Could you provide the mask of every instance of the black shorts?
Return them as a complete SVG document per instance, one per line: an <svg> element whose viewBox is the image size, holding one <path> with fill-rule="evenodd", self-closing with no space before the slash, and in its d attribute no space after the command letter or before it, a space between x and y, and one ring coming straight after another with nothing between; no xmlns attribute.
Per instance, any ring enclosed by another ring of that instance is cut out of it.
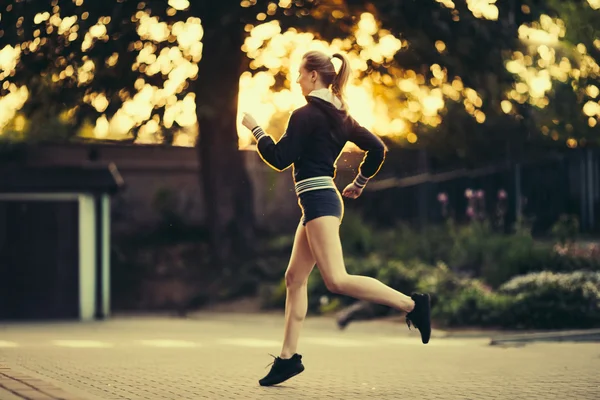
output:
<svg viewBox="0 0 600 400"><path fill-rule="evenodd" d="M303 225L312 220L324 216L334 216L339 218L341 224L344 212L344 206L342 197L337 189L321 189L304 192L298 195L298 202L302 210L302 218L301 220Z"/></svg>

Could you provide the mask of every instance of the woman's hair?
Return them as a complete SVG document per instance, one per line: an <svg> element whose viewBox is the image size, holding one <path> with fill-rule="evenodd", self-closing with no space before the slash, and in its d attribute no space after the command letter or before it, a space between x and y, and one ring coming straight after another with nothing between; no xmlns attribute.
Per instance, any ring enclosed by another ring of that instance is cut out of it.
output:
<svg viewBox="0 0 600 400"><path fill-rule="evenodd" d="M345 93L345 89L350 77L351 72L349 62L346 56L340 53L336 53L331 57L319 51L310 51L304 55L303 59L305 60L304 68L308 71L316 71L319 75L324 85L328 87L331 85L332 91L340 100L346 109ZM334 66L332 62L333 57L341 60L341 66L339 72L336 74Z"/></svg>

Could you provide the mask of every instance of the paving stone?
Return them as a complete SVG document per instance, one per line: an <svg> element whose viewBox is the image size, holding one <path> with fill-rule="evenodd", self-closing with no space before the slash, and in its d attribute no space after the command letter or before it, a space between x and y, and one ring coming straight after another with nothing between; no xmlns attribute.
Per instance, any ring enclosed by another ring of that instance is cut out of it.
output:
<svg viewBox="0 0 600 400"><path fill-rule="evenodd" d="M178 399L366 399L512 399L548 400L570 398L584 400L600 398L598 375L600 368L600 347L595 343L534 343L519 348L489 346L489 340L473 339L433 339L429 345L422 345L416 333L407 331L405 326L378 328L377 322L339 332L332 321L329 325L308 320L300 344L306 371L284 384L269 388L260 387L257 381L268 372L267 366L272 360L268 353L278 354L282 332L282 316L235 317L237 316L208 316L194 320L159 318L126 318L86 324L34 325L12 325L3 331L3 339L18 343L18 347L4 349L0 354L0 384L4 385L8 376L31 384L53 400L59 399L63 389L67 400ZM70 341L84 346L66 347L56 344Z"/></svg>

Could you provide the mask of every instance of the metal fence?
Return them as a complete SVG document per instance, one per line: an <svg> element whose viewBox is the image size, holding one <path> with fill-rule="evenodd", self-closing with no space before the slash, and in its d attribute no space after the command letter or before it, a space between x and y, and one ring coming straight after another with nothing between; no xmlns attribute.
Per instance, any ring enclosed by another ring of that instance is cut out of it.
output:
<svg viewBox="0 0 600 400"><path fill-rule="evenodd" d="M468 212L469 202L465 194L470 190L476 195L483 195L482 205L488 217L495 217L500 203L505 209L505 225L510 226L522 216L532 222L534 232L540 234L546 233L562 214L578 216L582 232L600 233L600 218L599 202L600 192L599 167L600 151L595 149L585 149L554 155L545 159L520 163L508 163L477 169L462 169L444 172L426 172L407 177L380 179L369 184L369 194L363 198L361 206L369 218L385 226L402 221L420 226L442 222L449 215L459 221L469 220ZM446 199L445 208L440 200Z"/></svg>

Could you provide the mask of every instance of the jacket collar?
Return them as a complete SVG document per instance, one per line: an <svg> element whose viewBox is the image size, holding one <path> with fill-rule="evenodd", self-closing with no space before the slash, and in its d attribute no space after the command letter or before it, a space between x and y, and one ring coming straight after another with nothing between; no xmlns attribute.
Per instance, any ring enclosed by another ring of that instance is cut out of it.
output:
<svg viewBox="0 0 600 400"><path fill-rule="evenodd" d="M323 88L324 89L313 90L310 94L309 92L308 96L315 97L328 102L335 106L338 110L342 108L342 103L329 89Z"/></svg>

